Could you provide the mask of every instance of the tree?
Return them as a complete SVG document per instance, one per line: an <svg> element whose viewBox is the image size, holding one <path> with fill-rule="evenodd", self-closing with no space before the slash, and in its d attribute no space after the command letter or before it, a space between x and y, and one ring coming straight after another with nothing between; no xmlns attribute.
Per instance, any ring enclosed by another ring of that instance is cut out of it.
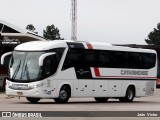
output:
<svg viewBox="0 0 160 120"><path fill-rule="evenodd" d="M149 44L160 45L160 22L159 24L158 22L157 27L156 29L155 27L153 31L149 33L148 38L149 39L145 39L146 43Z"/></svg>
<svg viewBox="0 0 160 120"><path fill-rule="evenodd" d="M60 37L59 29L52 24L53 25L48 25L46 28L46 30L43 30L43 36L44 38L52 40L62 39L64 39Z"/></svg>
<svg viewBox="0 0 160 120"><path fill-rule="evenodd" d="M28 30L33 32L37 29L32 25L34 24L28 24L26 28Z"/></svg>

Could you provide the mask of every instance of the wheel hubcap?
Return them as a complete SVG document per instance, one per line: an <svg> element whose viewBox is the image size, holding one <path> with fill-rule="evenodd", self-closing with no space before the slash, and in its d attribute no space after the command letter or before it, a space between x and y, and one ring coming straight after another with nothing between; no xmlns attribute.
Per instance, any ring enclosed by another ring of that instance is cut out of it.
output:
<svg viewBox="0 0 160 120"><path fill-rule="evenodd" d="M67 95L66 91L62 90L60 93L59 97L62 99L66 99Z"/></svg>
<svg viewBox="0 0 160 120"><path fill-rule="evenodd" d="M127 99L132 99L133 98L133 94L132 90L129 90L128 93L127 97L129 98Z"/></svg>

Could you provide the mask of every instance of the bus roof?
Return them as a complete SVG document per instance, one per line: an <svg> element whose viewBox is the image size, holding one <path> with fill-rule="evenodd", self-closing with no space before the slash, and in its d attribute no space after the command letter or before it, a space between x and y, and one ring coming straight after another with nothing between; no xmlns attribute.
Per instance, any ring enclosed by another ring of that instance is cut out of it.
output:
<svg viewBox="0 0 160 120"><path fill-rule="evenodd" d="M22 51L43 51L52 49L57 48L68 48L66 47L75 48L90 49L107 50L123 51L140 52L145 52L156 53L156 51L154 50L148 49L134 48L119 46L114 46L110 44L103 42L93 42L83 41L79 41L75 42L71 40L56 40L52 41L38 41L28 42L18 45L15 49L15 50Z"/></svg>

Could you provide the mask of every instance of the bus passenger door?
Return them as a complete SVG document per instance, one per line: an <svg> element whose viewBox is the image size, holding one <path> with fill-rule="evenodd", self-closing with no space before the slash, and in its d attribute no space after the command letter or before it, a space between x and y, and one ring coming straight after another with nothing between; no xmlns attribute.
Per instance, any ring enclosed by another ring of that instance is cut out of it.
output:
<svg viewBox="0 0 160 120"><path fill-rule="evenodd" d="M93 96L96 97L107 97L108 95L108 80L97 80L99 79L95 80L94 85L94 92Z"/></svg>
<svg viewBox="0 0 160 120"><path fill-rule="evenodd" d="M109 80L109 87L108 96L111 97L121 97L121 85L122 87L121 83L122 85L122 80Z"/></svg>
<svg viewBox="0 0 160 120"><path fill-rule="evenodd" d="M47 56L44 60L43 64L42 75L45 79L43 81L43 92L46 98L47 97L55 97L57 92L56 90L57 80L54 80L52 76L56 71L57 67L56 60L56 56L54 55L49 55L51 56ZM33 64L34 64L33 60L32 62L29 62Z"/></svg>

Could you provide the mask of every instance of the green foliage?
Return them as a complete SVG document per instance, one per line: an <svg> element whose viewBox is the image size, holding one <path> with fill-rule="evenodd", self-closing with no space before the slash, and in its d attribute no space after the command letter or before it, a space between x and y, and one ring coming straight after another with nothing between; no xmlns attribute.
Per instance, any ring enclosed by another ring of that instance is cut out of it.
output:
<svg viewBox="0 0 160 120"><path fill-rule="evenodd" d="M149 39L145 39L146 43L149 44L160 45L160 22L159 24L158 22L157 27L156 29L155 27L153 31L149 33L148 38Z"/></svg>
<svg viewBox="0 0 160 120"><path fill-rule="evenodd" d="M26 28L28 30L33 32L37 29L32 25L34 24L28 24Z"/></svg>
<svg viewBox="0 0 160 120"><path fill-rule="evenodd" d="M43 30L43 37L47 39L54 40L59 40L57 39L61 40L60 39L62 40L64 38L61 38L59 33L59 29L52 24L52 25L49 26L49 24L46 28L46 30Z"/></svg>

